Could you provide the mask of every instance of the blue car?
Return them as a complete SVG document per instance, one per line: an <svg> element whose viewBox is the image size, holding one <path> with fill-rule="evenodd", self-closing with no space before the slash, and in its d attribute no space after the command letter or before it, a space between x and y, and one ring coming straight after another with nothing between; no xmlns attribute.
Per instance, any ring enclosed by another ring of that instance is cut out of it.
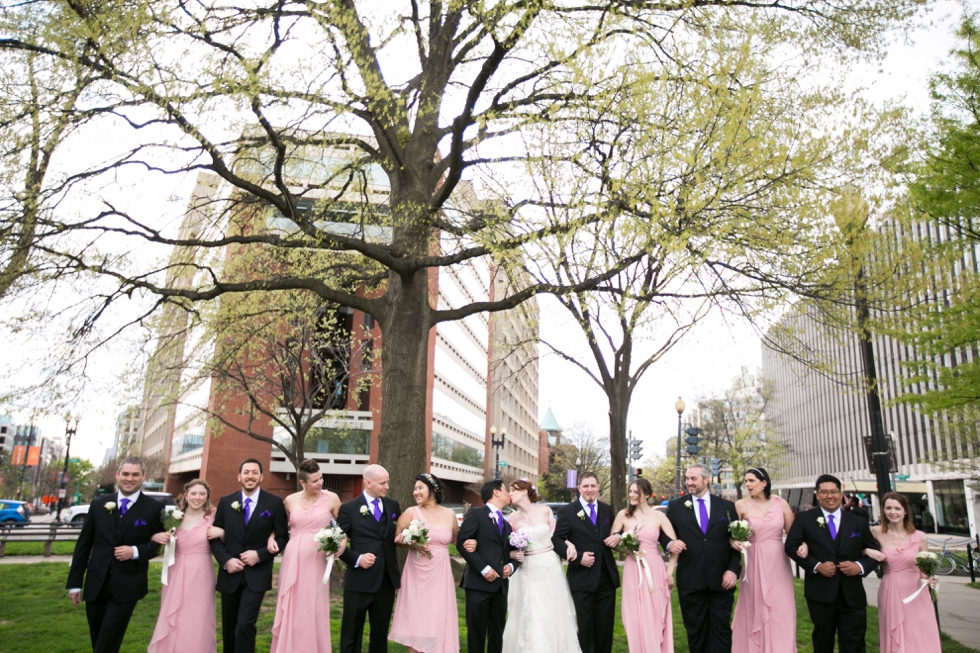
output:
<svg viewBox="0 0 980 653"><path fill-rule="evenodd" d="M30 522L30 518L24 507L24 502L9 500L0 500L0 525L22 525Z"/></svg>

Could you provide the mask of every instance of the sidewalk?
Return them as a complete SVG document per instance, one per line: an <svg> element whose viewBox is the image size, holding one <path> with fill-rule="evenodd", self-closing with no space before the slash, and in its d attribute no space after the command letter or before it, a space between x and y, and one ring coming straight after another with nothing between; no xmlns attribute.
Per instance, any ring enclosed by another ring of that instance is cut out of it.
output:
<svg viewBox="0 0 980 653"><path fill-rule="evenodd" d="M966 576L941 576L939 582L939 610L941 630L955 640L969 647L980 649L980 616L976 608L980 595L980 591L966 586L970 579ZM871 574L864 579L869 605L877 607L877 593L880 581L875 574Z"/></svg>

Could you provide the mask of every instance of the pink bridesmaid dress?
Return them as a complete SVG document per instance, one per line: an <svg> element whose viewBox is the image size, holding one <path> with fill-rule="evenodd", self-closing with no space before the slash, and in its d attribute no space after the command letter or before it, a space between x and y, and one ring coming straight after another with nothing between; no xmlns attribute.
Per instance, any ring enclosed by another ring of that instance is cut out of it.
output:
<svg viewBox="0 0 980 653"><path fill-rule="evenodd" d="M216 653L215 570L207 535L208 528L213 522L213 514L207 516L191 529L178 529L176 535L175 564L168 570L168 584L161 589L160 612L147 653Z"/></svg>
<svg viewBox="0 0 980 653"><path fill-rule="evenodd" d="M333 516L330 510L329 492L324 491L309 510L294 509L289 515L289 541L283 552L279 575L278 596L272 632L271 653L330 653L331 649L329 582L326 586L321 583L327 564L327 553L317 550L318 545L314 538L315 533L331 524Z"/></svg>
<svg viewBox="0 0 980 653"><path fill-rule="evenodd" d="M458 653L460 649L458 626L458 616L454 581L451 568L448 545L452 540L452 529L429 526L422 511L415 506L415 518L425 522L429 530L428 548L432 555L431 559L425 555L417 556L413 550L409 552L402 572L401 585L394 610L394 615L388 638L422 653Z"/></svg>
<svg viewBox="0 0 980 653"><path fill-rule="evenodd" d="M670 596L667 580L666 568L657 548L660 529L655 526L646 526L636 533L649 568L652 591L645 572L641 565L631 556L626 557L623 569L621 611L630 653L674 653Z"/></svg>
<svg viewBox="0 0 980 653"><path fill-rule="evenodd" d="M733 653L796 653L796 605L789 559L785 554L782 537L785 524L781 498L773 496L770 508L764 518L749 516L748 520L753 530L747 556L747 568L743 573L732 625Z"/></svg>
<svg viewBox="0 0 980 653"><path fill-rule="evenodd" d="M878 593L878 610L881 653L941 653L940 637L933 604L928 589L925 589L906 605L902 600L913 595L921 586L921 573L915 565L915 559L919 551L919 544L926 534L916 530L902 546L891 549L881 549L887 558L882 564L883 574Z"/></svg>

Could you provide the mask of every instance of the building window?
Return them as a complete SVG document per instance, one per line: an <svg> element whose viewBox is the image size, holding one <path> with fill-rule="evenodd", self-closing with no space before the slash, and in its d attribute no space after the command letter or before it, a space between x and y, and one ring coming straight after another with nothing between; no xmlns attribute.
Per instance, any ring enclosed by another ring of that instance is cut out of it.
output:
<svg viewBox="0 0 980 653"><path fill-rule="evenodd" d="M450 461L474 467L482 468L484 463L484 451L459 443L439 434L433 434L432 445L432 455Z"/></svg>
<svg viewBox="0 0 980 653"><path fill-rule="evenodd" d="M357 429L312 428L307 436L305 449L309 451L319 453L337 453L363 455L369 455L370 437L370 431Z"/></svg>
<svg viewBox="0 0 980 653"><path fill-rule="evenodd" d="M935 481L933 484L937 514L936 521L938 533L961 534L969 535L969 529L965 491L963 481L956 480L954 481Z"/></svg>

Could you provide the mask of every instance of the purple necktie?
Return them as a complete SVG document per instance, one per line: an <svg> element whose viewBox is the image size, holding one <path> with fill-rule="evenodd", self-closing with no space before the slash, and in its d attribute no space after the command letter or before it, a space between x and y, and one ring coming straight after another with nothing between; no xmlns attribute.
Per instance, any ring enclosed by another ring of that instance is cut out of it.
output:
<svg viewBox="0 0 980 653"><path fill-rule="evenodd" d="M250 517L251 510L250 507L252 500L251 498L246 498L244 502L244 518L245 524L248 524Z"/></svg>
<svg viewBox="0 0 980 653"><path fill-rule="evenodd" d="M125 515L128 509L131 500L127 498L122 498L120 502L120 515Z"/></svg>
<svg viewBox="0 0 980 653"><path fill-rule="evenodd" d="M380 522L382 515L380 504L380 500L376 498L373 502L374 506L373 514L377 522Z"/></svg>
<svg viewBox="0 0 980 653"><path fill-rule="evenodd" d="M498 533L502 535L503 533L503 521L502 514L498 511L494 511L495 516L498 529Z"/></svg>
<svg viewBox="0 0 980 653"><path fill-rule="evenodd" d="M594 503L589 503L589 516L591 521L593 525L596 525L597 517Z"/></svg>
<svg viewBox="0 0 980 653"><path fill-rule="evenodd" d="M831 538L835 540L837 536L837 529L835 525L835 516L831 514L832 515L828 515L828 519L827 520L829 533L830 531Z"/></svg>
<svg viewBox="0 0 980 653"><path fill-rule="evenodd" d="M699 512L702 534L706 534L708 528L708 524L709 520L707 511L703 497L698 499L699 505Z"/></svg>

